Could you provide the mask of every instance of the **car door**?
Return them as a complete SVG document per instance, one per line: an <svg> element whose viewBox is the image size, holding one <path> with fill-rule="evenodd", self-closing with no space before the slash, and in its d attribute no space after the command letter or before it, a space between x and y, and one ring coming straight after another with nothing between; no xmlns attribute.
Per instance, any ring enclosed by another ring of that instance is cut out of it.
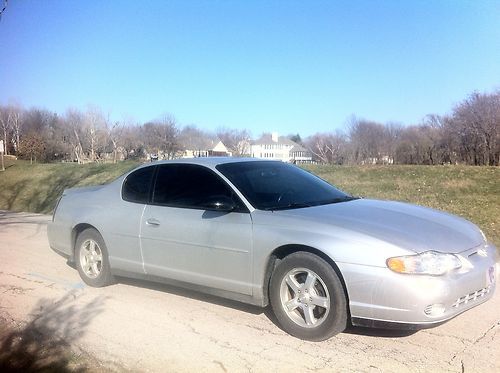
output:
<svg viewBox="0 0 500 373"><path fill-rule="evenodd" d="M252 228L251 216L242 203L227 184L213 171L203 166L188 164L159 164L153 192L152 203L145 208L141 224L141 244L145 270L148 274L250 295L251 290ZM206 202L219 196L232 199L237 207L232 212L208 210Z"/></svg>

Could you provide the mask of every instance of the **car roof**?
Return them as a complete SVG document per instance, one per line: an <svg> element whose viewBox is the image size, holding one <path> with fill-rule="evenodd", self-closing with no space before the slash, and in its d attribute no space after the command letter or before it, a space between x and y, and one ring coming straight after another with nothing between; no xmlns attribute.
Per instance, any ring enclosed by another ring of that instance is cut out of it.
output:
<svg viewBox="0 0 500 373"><path fill-rule="evenodd" d="M166 164L191 164L204 166L209 168L215 170L217 165L224 164L236 163L253 162L261 162L284 163L278 160L265 159L246 157L195 157L191 158L181 158L169 160L164 160L148 162L139 165L133 169L125 173L116 179L115 181L121 183L127 177L136 171L143 168L152 167L159 165Z"/></svg>
<svg viewBox="0 0 500 373"><path fill-rule="evenodd" d="M253 162L264 161L269 162L274 160L269 160L256 158L244 157L196 157L192 158L181 158L172 160L168 160L156 161L152 163L157 165L166 164L177 164L181 163L186 164L193 164L206 166L212 168L218 165L223 164L230 163ZM273 162L281 162L275 160Z"/></svg>

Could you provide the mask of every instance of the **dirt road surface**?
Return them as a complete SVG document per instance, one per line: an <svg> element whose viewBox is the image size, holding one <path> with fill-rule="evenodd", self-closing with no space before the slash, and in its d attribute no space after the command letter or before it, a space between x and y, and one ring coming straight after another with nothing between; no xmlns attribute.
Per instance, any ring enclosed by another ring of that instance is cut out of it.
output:
<svg viewBox="0 0 500 373"><path fill-rule="evenodd" d="M96 289L85 286L75 270L49 248L46 235L46 225L50 217L43 215L0 212L0 315L6 325L20 329L36 326L43 335L63 340L75 359L82 358L85 366L92 370L172 372L191 372L195 371L222 372L324 371L389 372L415 371L428 372L500 372L500 291L496 293L492 300L436 328L405 335L377 330L354 328L327 341L318 343L304 342L282 332L272 321L265 310L167 286L127 280L106 288ZM36 340L42 345L47 340L40 335Z"/></svg>

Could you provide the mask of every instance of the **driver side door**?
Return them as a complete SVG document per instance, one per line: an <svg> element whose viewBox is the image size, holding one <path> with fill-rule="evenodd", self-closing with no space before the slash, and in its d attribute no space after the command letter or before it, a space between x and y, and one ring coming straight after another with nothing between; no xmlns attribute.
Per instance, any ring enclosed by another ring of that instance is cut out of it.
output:
<svg viewBox="0 0 500 373"><path fill-rule="evenodd" d="M185 282L251 295L252 231L252 223L250 213L225 181L217 174L208 168L196 164L159 164L153 191L152 202L146 206L141 223L141 245L145 271L150 275L165 277ZM236 207L233 211L219 211L207 208L207 201L214 200L218 195L233 199Z"/></svg>

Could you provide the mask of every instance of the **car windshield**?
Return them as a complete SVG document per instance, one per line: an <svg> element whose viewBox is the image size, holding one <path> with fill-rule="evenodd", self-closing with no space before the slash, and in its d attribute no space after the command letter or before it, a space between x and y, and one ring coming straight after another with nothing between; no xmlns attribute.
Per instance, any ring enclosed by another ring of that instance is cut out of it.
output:
<svg viewBox="0 0 500 373"><path fill-rule="evenodd" d="M349 201L355 198L337 189L328 183L316 176L298 167L281 162L263 161L254 161L250 162L226 163L215 167L234 184L255 208L263 210L278 210L300 208Z"/></svg>

